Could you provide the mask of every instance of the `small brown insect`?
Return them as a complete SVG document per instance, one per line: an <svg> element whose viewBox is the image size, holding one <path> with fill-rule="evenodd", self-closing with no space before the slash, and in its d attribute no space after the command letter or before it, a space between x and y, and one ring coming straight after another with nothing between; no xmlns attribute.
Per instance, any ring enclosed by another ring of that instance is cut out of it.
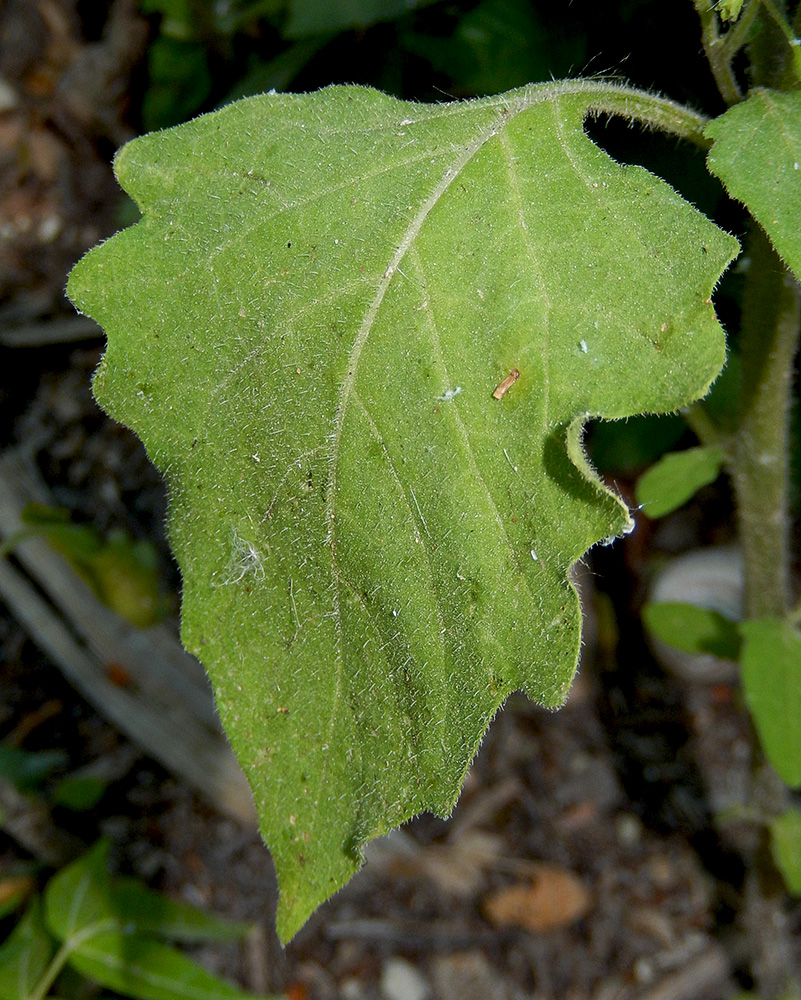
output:
<svg viewBox="0 0 801 1000"><path fill-rule="evenodd" d="M520 377L520 373L518 369L514 368L510 372L508 376L497 386L493 393L493 398L500 400L508 390Z"/></svg>

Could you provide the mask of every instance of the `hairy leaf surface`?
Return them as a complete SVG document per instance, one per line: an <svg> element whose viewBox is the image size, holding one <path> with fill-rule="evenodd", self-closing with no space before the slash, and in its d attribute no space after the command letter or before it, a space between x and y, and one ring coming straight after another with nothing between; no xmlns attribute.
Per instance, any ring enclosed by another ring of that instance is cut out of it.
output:
<svg viewBox="0 0 801 1000"><path fill-rule="evenodd" d="M487 725L510 691L522 689L545 706L563 703L578 660L581 616L568 569L592 544L630 528L628 512L591 470L580 443L585 419L672 410L703 394L722 365L725 345L708 296L737 245L649 172L613 163L582 131L599 85L581 82L528 87L497 98L434 106L405 103L359 87L248 99L174 130L134 140L116 158L119 180L141 207L144 219L91 253L72 273L69 295L109 333L109 347L94 384L100 404L139 434L170 484L170 537L183 573L183 639L211 673L223 722L253 787L265 840L273 852L281 890L278 925L284 939L360 867L362 844L425 809L447 816ZM617 106L637 105L632 92L605 87Z"/></svg>
<svg viewBox="0 0 801 1000"><path fill-rule="evenodd" d="M734 106L707 126L706 135L715 141L707 160L710 171L722 180L731 195L744 203L769 236L778 252L797 277L801 278L801 122L801 91L785 93L768 90L756 90L742 103Z"/></svg>

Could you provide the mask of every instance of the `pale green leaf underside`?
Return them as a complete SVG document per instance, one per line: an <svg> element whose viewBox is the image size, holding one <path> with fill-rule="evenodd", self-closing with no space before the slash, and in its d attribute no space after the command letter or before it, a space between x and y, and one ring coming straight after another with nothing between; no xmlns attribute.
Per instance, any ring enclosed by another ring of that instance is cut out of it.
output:
<svg viewBox="0 0 801 1000"><path fill-rule="evenodd" d="M708 125L705 132L714 142L706 160L710 171L722 180L730 194L744 204L767 233L778 252L797 277L801 277L801 90L785 93L768 90L757 90L745 101L733 107Z"/></svg>
<svg viewBox="0 0 801 1000"><path fill-rule="evenodd" d="M126 146L116 161L120 181L143 209L143 221L92 252L73 272L68 292L80 308L104 324L110 343L94 387L102 406L138 433L170 483L171 540L184 577L183 638L212 676L222 720L249 778L280 882L279 930L285 939L360 867L362 844L424 809L447 815L486 727L501 703L515 688L552 707L564 701L576 665L580 639L579 607L567 570L595 542L626 529L628 513L602 486L582 455L580 432L584 418L671 410L702 394L721 367L725 347L708 296L737 245L650 173L616 164L585 137L582 127L596 84L539 85L481 101L433 106L410 105L363 88L332 88L305 96L265 95ZM513 368L521 375L500 400L492 393Z"/></svg>

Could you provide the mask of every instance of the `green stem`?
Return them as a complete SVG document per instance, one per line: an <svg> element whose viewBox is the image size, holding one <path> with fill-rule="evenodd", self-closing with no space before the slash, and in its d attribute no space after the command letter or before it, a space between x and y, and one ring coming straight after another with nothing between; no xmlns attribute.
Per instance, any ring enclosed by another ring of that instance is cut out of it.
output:
<svg viewBox="0 0 801 1000"><path fill-rule="evenodd" d="M746 43L752 27L757 17L760 7L759 0L750 0L743 8L737 21L727 32L723 42L726 57L730 62Z"/></svg>
<svg viewBox="0 0 801 1000"><path fill-rule="evenodd" d="M745 567L745 617L785 616L789 602L789 526L788 503L789 473L789 420L793 364L801 330L801 289L772 249L762 230L753 226L749 249L750 262L744 291L741 339L743 378L741 390L740 420L730 470L736 494Z"/></svg>
<svg viewBox="0 0 801 1000"><path fill-rule="evenodd" d="M761 0L762 5L774 23L789 48L789 58L786 65L787 82L789 86L796 84L801 80L801 42L798 37L795 28L789 21L785 15L785 11L773 0Z"/></svg>
<svg viewBox="0 0 801 1000"><path fill-rule="evenodd" d="M28 1000L45 1000L52 986L66 965L73 949L71 945L65 942L60 947L50 962L41 979L28 996Z"/></svg>
<svg viewBox="0 0 801 1000"><path fill-rule="evenodd" d="M681 104L645 91L611 82L580 79L574 79L546 84L535 84L517 91L508 103L509 108L515 107L519 112L541 102L558 100L561 96L582 95L589 114L606 114L615 115L691 142L705 150L710 149L711 141L704 136L704 129L709 123L709 118Z"/></svg>
<svg viewBox="0 0 801 1000"><path fill-rule="evenodd" d="M703 446L716 446L722 450L728 464L732 458L732 440L730 435L722 430L710 416L703 402L698 402L680 411L692 430Z"/></svg>
<svg viewBox="0 0 801 1000"><path fill-rule="evenodd" d="M734 53L726 44L726 38L720 34L718 18L713 0L692 0L701 22L703 47L718 89L726 104L730 106L742 101L742 95L731 64Z"/></svg>
<svg viewBox="0 0 801 1000"><path fill-rule="evenodd" d="M691 142L702 149L708 150L712 143L703 134L709 118L679 103L629 87L592 81L579 81L587 85L579 89L591 95L588 105L592 113L616 115Z"/></svg>
<svg viewBox="0 0 801 1000"><path fill-rule="evenodd" d="M779 29L782 34L789 43L796 37L784 13L773 0L760 0L761 4Z"/></svg>

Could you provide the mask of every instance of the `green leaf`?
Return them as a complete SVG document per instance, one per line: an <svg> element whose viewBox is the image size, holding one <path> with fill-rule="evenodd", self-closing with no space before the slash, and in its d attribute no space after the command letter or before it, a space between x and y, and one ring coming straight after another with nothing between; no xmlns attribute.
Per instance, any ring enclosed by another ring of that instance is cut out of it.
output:
<svg viewBox="0 0 801 1000"><path fill-rule="evenodd" d="M185 904L171 900L134 879L122 877L111 879L107 870L108 842L100 841L83 856L53 877L46 887L45 896L47 920L51 930L62 941L81 933L89 926L104 923L105 929L133 931L185 941L228 940L247 934L250 925L227 921Z"/></svg>
<svg viewBox="0 0 801 1000"><path fill-rule="evenodd" d="M445 73L460 87L477 94L493 93L532 81L546 79L585 61L586 37L578 33L556 34L543 26L541 17L528 0L485 0L460 18L452 36L444 39L427 32L408 31L403 37L404 48L428 60L438 70Z"/></svg>
<svg viewBox="0 0 801 1000"><path fill-rule="evenodd" d="M177 950L161 943L122 933L110 932L96 935L82 943L70 958L70 964L85 976L91 978L105 987L139 1000L269 1000L269 998L258 998L211 974Z"/></svg>
<svg viewBox="0 0 801 1000"><path fill-rule="evenodd" d="M71 274L69 293L109 334L109 348L95 381L95 394L111 415L136 430L170 481L170 540L183 573L183 640L211 673L223 722L249 778L280 881L279 932L285 940L362 864L362 844L425 809L447 816L490 719L515 688L552 707L563 703L575 669L580 641L579 607L568 569L593 543L630 529L627 509L601 483L580 446L585 419L670 411L704 393L722 365L725 346L708 295L737 245L649 172L615 163L585 136L582 120L601 95L616 107L638 108L636 92L579 81L530 87L489 100L431 106L404 103L363 88L332 88L310 95L263 95L126 146L115 160L118 177L143 210L143 221L94 250Z"/></svg>
<svg viewBox="0 0 801 1000"><path fill-rule="evenodd" d="M44 925L39 898L35 896L22 918L0 948L0 1000L27 1000L43 976L55 951L55 946Z"/></svg>
<svg viewBox="0 0 801 1000"><path fill-rule="evenodd" d="M801 810L789 809L770 823L771 849L777 866L781 871L788 890L792 895L801 896Z"/></svg>
<svg viewBox="0 0 801 1000"><path fill-rule="evenodd" d="M241 935L245 929L242 925L230 924L179 903L174 903L130 879L111 879L107 868L108 842L100 841L84 855L52 878L45 889L45 914L48 927L69 953L70 966L104 986L144 1000L205 1000L241 1000L251 997L234 986L210 974L176 950L148 939L143 935L156 934L185 941L222 940Z"/></svg>
<svg viewBox="0 0 801 1000"><path fill-rule="evenodd" d="M704 446L666 454L638 480L636 488L637 500L648 517L655 519L663 516L682 506L702 487L714 481L718 476L724 460L722 450L715 446Z"/></svg>
<svg viewBox="0 0 801 1000"><path fill-rule="evenodd" d="M45 888L44 897L45 919L50 932L62 942L66 942L89 927L105 922L112 926L116 916L111 900L111 882L107 867L109 844L107 840L100 840L82 856L52 877Z"/></svg>
<svg viewBox="0 0 801 1000"><path fill-rule="evenodd" d="M767 233L776 249L797 277L801 276L801 110L801 90L785 93L769 90L755 90L746 101L736 105L707 126L705 134L715 141L707 157L708 167L724 184L731 195L743 203Z"/></svg>
<svg viewBox="0 0 801 1000"><path fill-rule="evenodd" d="M186 942L231 940L243 936L249 932L251 925L228 921L184 903L177 902L149 888L135 879L121 878L114 881L112 896L115 906L125 923L134 925L138 932Z"/></svg>
<svg viewBox="0 0 801 1000"><path fill-rule="evenodd" d="M722 19L729 21L735 21L739 16L744 0L717 0L716 7L720 14Z"/></svg>
<svg viewBox="0 0 801 1000"><path fill-rule="evenodd" d="M437 0L339 0L335 3L322 3L318 0L289 0L290 17L284 33L285 38L299 38L315 34L337 33L353 28L365 28L377 22L394 20L414 9L431 4Z"/></svg>
<svg viewBox="0 0 801 1000"><path fill-rule="evenodd" d="M54 771L64 767L69 761L69 756L65 751L59 750L29 751L19 748L0 744L0 776L7 779L23 790L35 788L49 775Z"/></svg>
<svg viewBox="0 0 801 1000"><path fill-rule="evenodd" d="M738 660L741 642L737 624L731 621L717 611L679 602L648 603L643 607L642 616L644 625L655 638L677 649L694 654L710 654L723 659Z"/></svg>
<svg viewBox="0 0 801 1000"><path fill-rule="evenodd" d="M777 773L790 787L801 787L801 638L787 621L776 619L760 619L741 624L740 628L744 641L741 664L745 698L755 722L765 754Z"/></svg>
<svg viewBox="0 0 801 1000"><path fill-rule="evenodd" d="M108 781L95 776L88 775L75 777L66 777L57 783L52 792L52 800L54 804L62 806L73 811L85 811L94 808L103 796L108 785Z"/></svg>

